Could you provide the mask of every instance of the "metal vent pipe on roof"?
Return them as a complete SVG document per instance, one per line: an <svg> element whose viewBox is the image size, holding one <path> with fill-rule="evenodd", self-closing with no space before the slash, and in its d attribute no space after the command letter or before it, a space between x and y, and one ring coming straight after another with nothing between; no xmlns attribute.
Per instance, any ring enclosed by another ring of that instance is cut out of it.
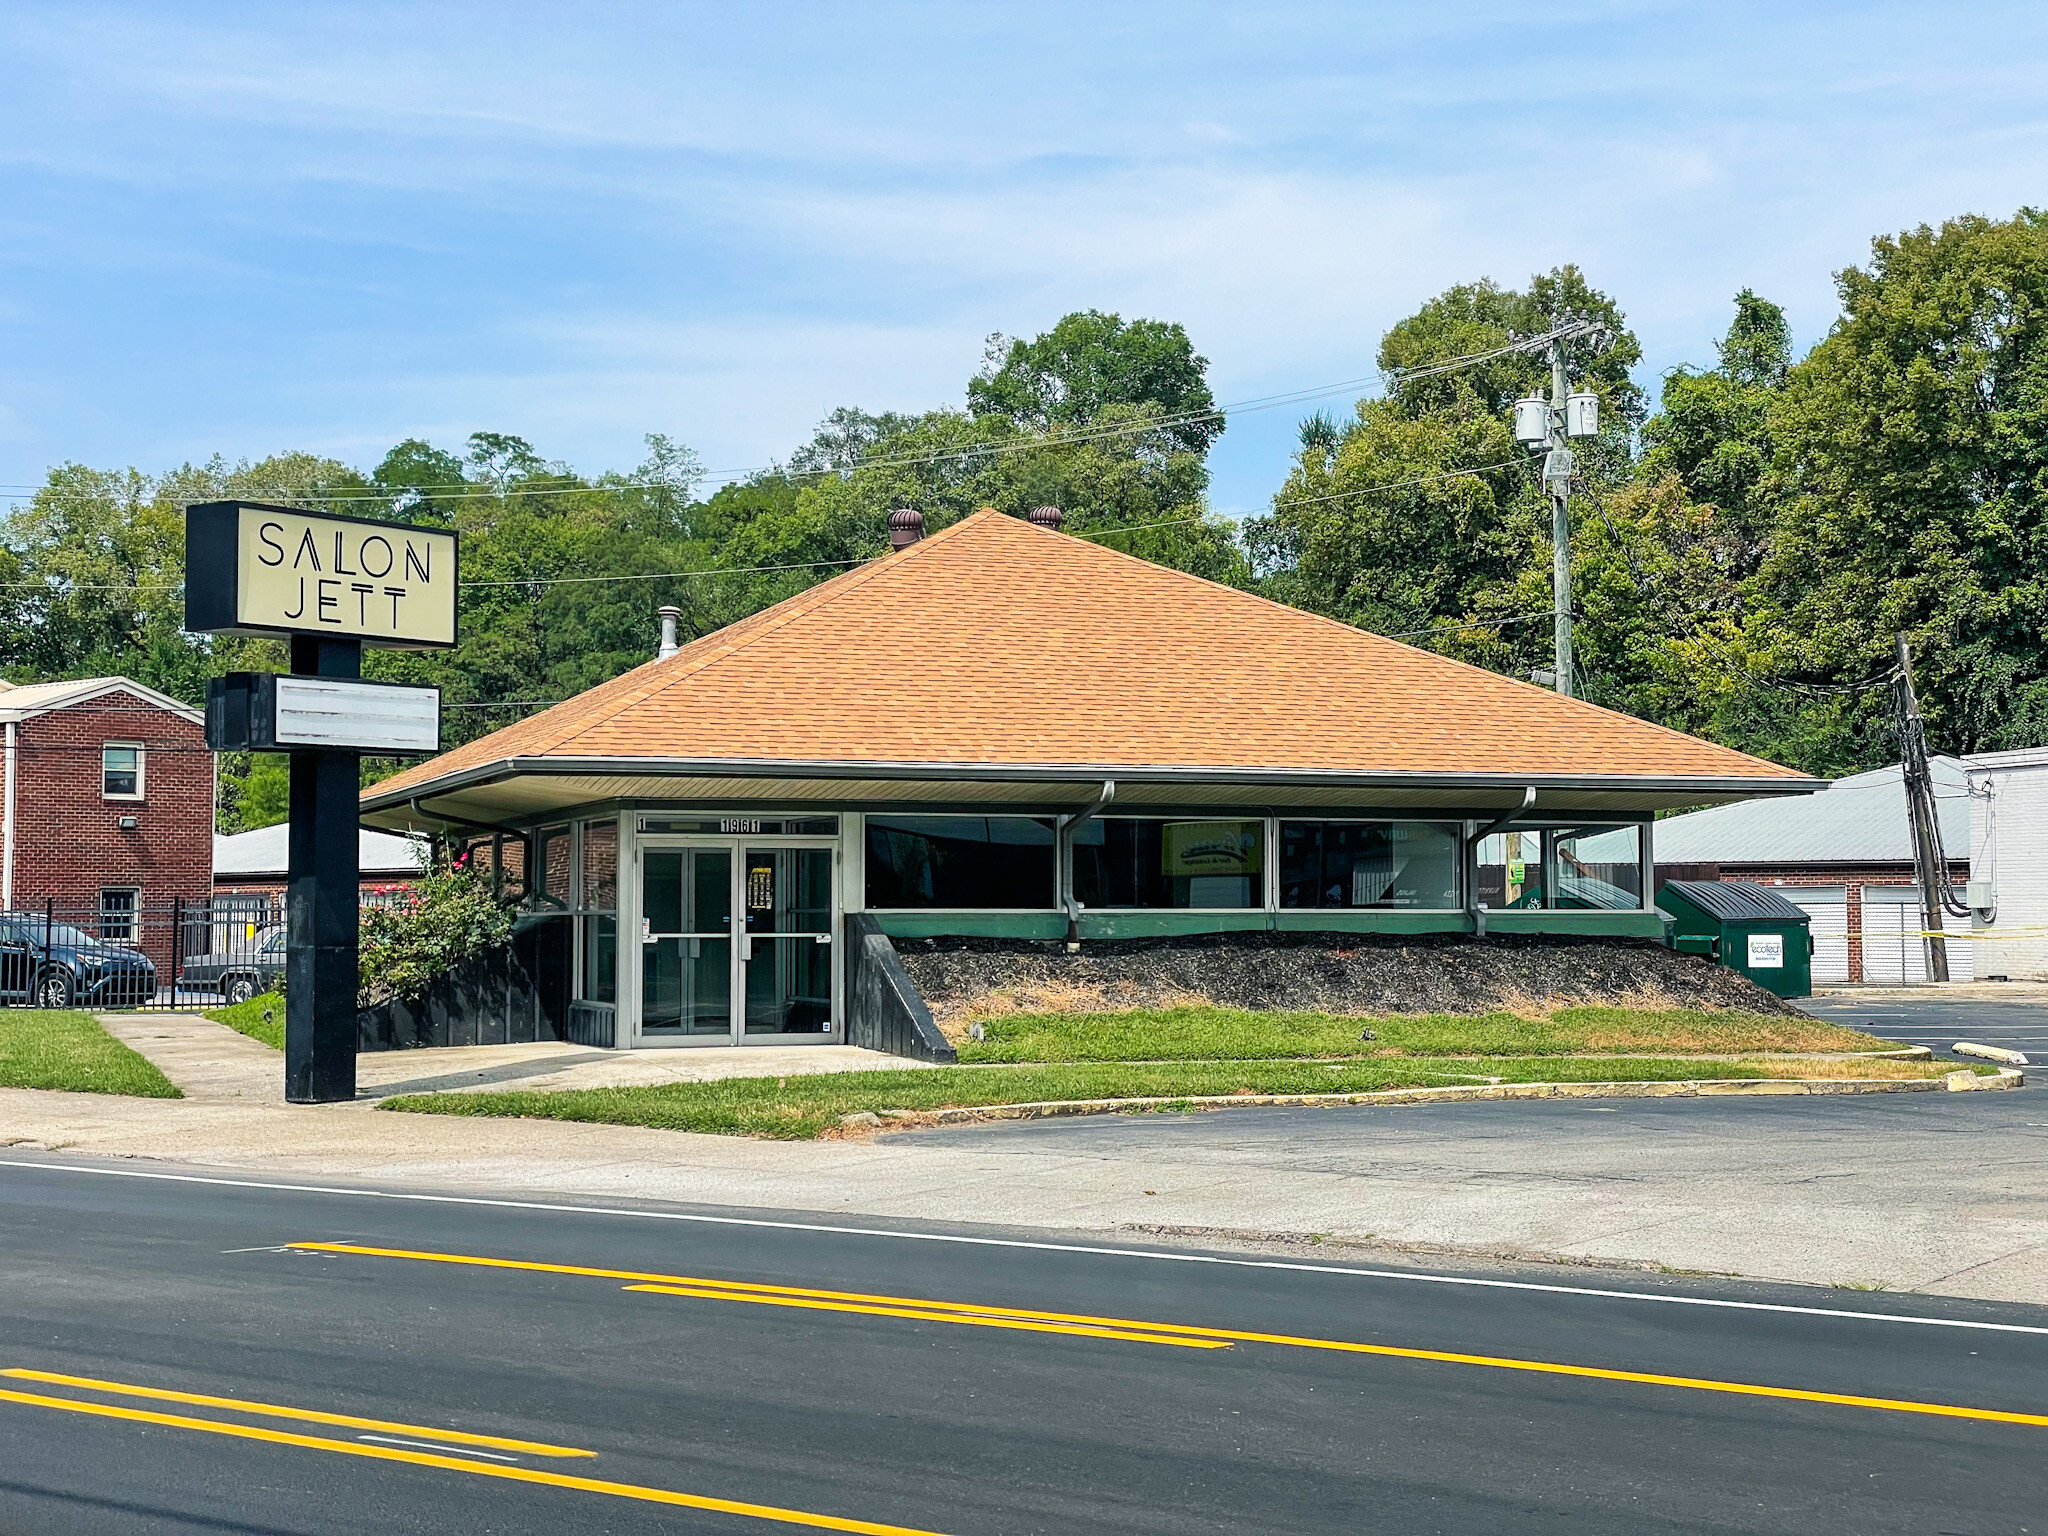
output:
<svg viewBox="0 0 2048 1536"><path fill-rule="evenodd" d="M665 605L658 609L660 624L660 638L657 659L666 659L676 653L679 648L678 639L678 624L682 617L682 610L676 606Z"/></svg>
<svg viewBox="0 0 2048 1536"><path fill-rule="evenodd" d="M888 530L892 549L901 550L920 540L924 534L924 518L922 513L916 509L900 508L890 512L888 519Z"/></svg>
<svg viewBox="0 0 2048 1536"><path fill-rule="evenodd" d="M1029 522L1035 526L1052 531L1059 531L1063 521L1063 514L1060 508L1053 506L1039 506L1031 510L1028 515Z"/></svg>

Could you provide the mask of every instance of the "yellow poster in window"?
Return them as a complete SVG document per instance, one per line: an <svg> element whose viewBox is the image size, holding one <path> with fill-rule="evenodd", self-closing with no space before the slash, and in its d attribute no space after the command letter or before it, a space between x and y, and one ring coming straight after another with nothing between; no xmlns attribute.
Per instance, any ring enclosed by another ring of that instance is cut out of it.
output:
<svg viewBox="0 0 2048 1536"><path fill-rule="evenodd" d="M1261 822L1168 822L1162 829L1162 873L1169 877L1255 875L1261 872Z"/></svg>

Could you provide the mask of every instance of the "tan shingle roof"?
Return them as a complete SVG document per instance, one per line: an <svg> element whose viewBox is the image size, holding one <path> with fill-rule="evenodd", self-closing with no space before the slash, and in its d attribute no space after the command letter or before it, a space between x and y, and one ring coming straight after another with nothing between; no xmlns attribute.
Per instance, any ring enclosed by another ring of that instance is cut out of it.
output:
<svg viewBox="0 0 2048 1536"><path fill-rule="evenodd" d="M765 759L778 762L983 764L1733 778L1800 780L1793 770L988 511L982 511L915 545L833 579L559 705L376 785L377 799L509 758Z"/></svg>

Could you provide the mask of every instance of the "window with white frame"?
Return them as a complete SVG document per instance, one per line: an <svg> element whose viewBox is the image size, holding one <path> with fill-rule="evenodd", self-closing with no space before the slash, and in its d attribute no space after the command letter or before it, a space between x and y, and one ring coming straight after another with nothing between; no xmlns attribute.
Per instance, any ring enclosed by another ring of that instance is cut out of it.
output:
<svg viewBox="0 0 2048 1536"><path fill-rule="evenodd" d="M134 888L101 888L99 895L99 917L100 937L107 941L123 943L132 942L136 936L139 891Z"/></svg>
<svg viewBox="0 0 2048 1536"><path fill-rule="evenodd" d="M141 800L144 796L144 749L140 744L106 743L103 747L102 776L102 797L112 800Z"/></svg>

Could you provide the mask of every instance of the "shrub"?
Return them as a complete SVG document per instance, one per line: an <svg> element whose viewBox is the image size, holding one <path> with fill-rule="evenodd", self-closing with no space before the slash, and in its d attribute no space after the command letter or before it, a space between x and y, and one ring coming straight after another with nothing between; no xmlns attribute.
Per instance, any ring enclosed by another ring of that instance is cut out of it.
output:
<svg viewBox="0 0 2048 1536"><path fill-rule="evenodd" d="M394 998L417 1000L432 982L469 958L505 946L512 934L512 916L508 907L493 896L489 880L465 862L428 876L411 887L403 904L366 910L361 919L358 1004L365 1007Z"/></svg>

